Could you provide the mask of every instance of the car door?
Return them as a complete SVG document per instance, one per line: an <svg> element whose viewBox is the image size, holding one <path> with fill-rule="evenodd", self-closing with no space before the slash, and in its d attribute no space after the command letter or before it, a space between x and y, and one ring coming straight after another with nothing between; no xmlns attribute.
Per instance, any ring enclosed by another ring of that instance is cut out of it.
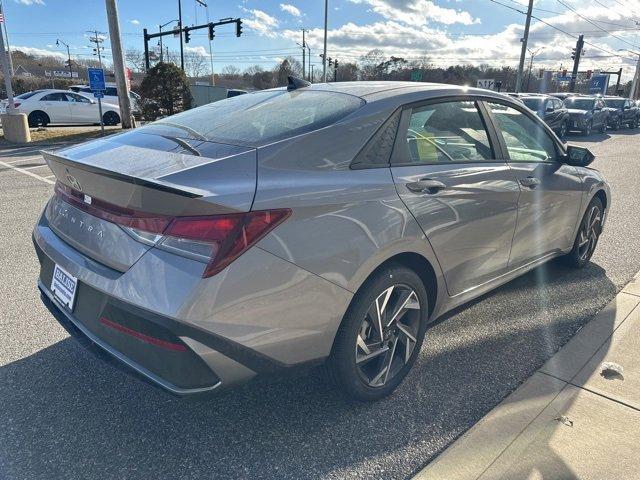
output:
<svg viewBox="0 0 640 480"><path fill-rule="evenodd" d="M73 123L99 123L100 121L97 105L93 104L90 99L76 93L68 92L66 94L70 107Z"/></svg>
<svg viewBox="0 0 640 480"><path fill-rule="evenodd" d="M575 168L560 162L563 151L561 147L547 129L538 120L523 109L497 102L489 102L488 107L497 130L509 166L515 175L519 184L520 192L518 200L518 216L508 268L516 268L558 251L567 249L572 245L582 197L583 186L581 178Z"/></svg>
<svg viewBox="0 0 640 480"><path fill-rule="evenodd" d="M45 94L38 100L37 105L33 110L42 110L48 115L51 123L69 123L72 121L71 114L66 95L61 92L52 92L54 93Z"/></svg>
<svg viewBox="0 0 640 480"><path fill-rule="evenodd" d="M461 98L411 105L404 109L394 147L391 163L392 175L400 197L421 226L436 255L443 271L449 295L456 295L492 279L506 271L511 244L515 228L519 188L512 172L502 158L494 132L486 126L482 103Z"/></svg>

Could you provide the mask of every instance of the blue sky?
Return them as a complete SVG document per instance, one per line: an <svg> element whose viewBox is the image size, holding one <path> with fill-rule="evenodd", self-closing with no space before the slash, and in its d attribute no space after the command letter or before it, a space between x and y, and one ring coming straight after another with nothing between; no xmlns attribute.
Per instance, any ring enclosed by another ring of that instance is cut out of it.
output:
<svg viewBox="0 0 640 480"><path fill-rule="evenodd" d="M489 0L329 0L329 55L345 61L354 61L373 48L380 48L385 54L414 59L427 57L431 63L444 66L464 62L516 66L524 17L521 13ZM577 32L584 32L587 43L583 68L625 69L625 75L631 75L635 62L634 56L618 49L637 50L638 29L636 19L640 20L640 0L536 0L534 15L557 28L536 20L532 23L531 50L537 51L536 66L554 68L568 65ZM236 38L232 26L218 28L213 48L215 70L220 71L225 65L232 64L242 69L257 64L270 69L280 59L288 55L300 57L301 27L309 29L308 37L314 63L320 64L324 12L322 0L208 0L210 20L228 17L241 17L244 21L244 36ZM55 46L57 37L71 45L71 55L82 59L92 56L85 32L91 29L107 32L104 0L3 0L11 46L36 53L66 54L66 50ZM119 0L119 10L125 48L142 49L142 28L157 32L157 25L177 18L177 0ZM193 0L182 0L184 24L206 23L206 10ZM187 48L208 58L208 42L204 32L193 36ZM526 0L499 0L506 5L521 11ZM177 51L178 42L170 36L164 43L172 50Z"/></svg>

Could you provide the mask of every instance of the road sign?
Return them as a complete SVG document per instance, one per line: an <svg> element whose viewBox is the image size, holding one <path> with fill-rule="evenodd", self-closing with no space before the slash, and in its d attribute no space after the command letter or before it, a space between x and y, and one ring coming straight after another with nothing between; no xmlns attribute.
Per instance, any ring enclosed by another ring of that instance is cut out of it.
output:
<svg viewBox="0 0 640 480"><path fill-rule="evenodd" d="M558 74L556 78L558 82L570 82L572 78L571 76L563 76L559 74Z"/></svg>
<svg viewBox="0 0 640 480"><path fill-rule="evenodd" d="M421 82L423 77L422 71L416 70L415 70L411 72L411 81L416 82Z"/></svg>
<svg viewBox="0 0 640 480"><path fill-rule="evenodd" d="M104 98L104 92L100 91L94 91L93 94L94 98L98 98L99 99Z"/></svg>
<svg viewBox="0 0 640 480"><path fill-rule="evenodd" d="M589 94L600 94L605 95L608 87L609 79L609 75L593 75L590 81L589 86Z"/></svg>
<svg viewBox="0 0 640 480"><path fill-rule="evenodd" d="M106 90L104 71L102 68L88 68L88 74L90 89L93 91L102 91Z"/></svg>
<svg viewBox="0 0 640 480"><path fill-rule="evenodd" d="M486 89L493 90L495 86L495 79L478 79L477 82L477 87L480 88Z"/></svg>

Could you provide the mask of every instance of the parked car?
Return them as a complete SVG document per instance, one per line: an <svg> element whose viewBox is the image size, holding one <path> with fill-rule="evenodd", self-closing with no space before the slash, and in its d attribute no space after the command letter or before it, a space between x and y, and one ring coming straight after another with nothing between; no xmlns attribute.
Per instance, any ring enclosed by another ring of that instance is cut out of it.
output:
<svg viewBox="0 0 640 480"><path fill-rule="evenodd" d="M604 99L591 96L577 96L564 99L564 103L568 110L570 117L569 129L581 131L585 135L590 135L593 129L596 129L602 133L606 131L609 113L605 106Z"/></svg>
<svg viewBox="0 0 640 480"><path fill-rule="evenodd" d="M533 111L548 125L557 133L560 138L564 138L568 130L570 121L569 117L569 113L563 102L559 99L548 95L530 95L519 97L525 105Z"/></svg>
<svg viewBox="0 0 640 480"><path fill-rule="evenodd" d="M106 83L105 86L106 87L102 101L108 103L119 105L119 101L117 87L114 83ZM140 112L139 107L140 96L136 93L130 90L131 107L132 113L137 116ZM69 90L83 94L89 97L93 97L93 92L88 85L76 85L69 87Z"/></svg>
<svg viewBox="0 0 640 480"><path fill-rule="evenodd" d="M623 124L631 128L636 128L639 126L640 116L640 110L632 100L619 97L604 97L605 106L609 113L608 126L617 131Z"/></svg>
<svg viewBox="0 0 640 480"><path fill-rule="evenodd" d="M588 167L594 156L585 147L565 146L533 112L504 94L458 86L407 82L350 82L313 85L290 77L288 87L250 93L189 110L123 134L43 154L58 183L32 234L41 267L38 284L44 304L70 333L171 392L182 395L212 392L250 378L325 363L340 391L360 400L376 400L392 393L416 361L428 325L443 314L556 257L575 267L585 267L596 248L610 202L609 186L598 171Z"/></svg>
<svg viewBox="0 0 640 480"><path fill-rule="evenodd" d="M94 100L83 95L66 90L50 89L43 89L24 93L14 97L14 105L17 111L27 115L29 127L45 126L49 124L100 124L100 118L98 106ZM120 121L119 106L104 102L102 106L103 113L102 118L105 125L117 125Z"/></svg>

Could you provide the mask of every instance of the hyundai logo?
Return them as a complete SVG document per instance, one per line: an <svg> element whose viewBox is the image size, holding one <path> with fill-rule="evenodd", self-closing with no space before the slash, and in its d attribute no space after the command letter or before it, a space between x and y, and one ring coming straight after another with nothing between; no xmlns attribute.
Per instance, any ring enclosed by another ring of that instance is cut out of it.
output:
<svg viewBox="0 0 640 480"><path fill-rule="evenodd" d="M76 178L70 174L67 169L66 178L66 179L69 185L70 186L74 189L78 191L82 191L82 188L80 184Z"/></svg>

